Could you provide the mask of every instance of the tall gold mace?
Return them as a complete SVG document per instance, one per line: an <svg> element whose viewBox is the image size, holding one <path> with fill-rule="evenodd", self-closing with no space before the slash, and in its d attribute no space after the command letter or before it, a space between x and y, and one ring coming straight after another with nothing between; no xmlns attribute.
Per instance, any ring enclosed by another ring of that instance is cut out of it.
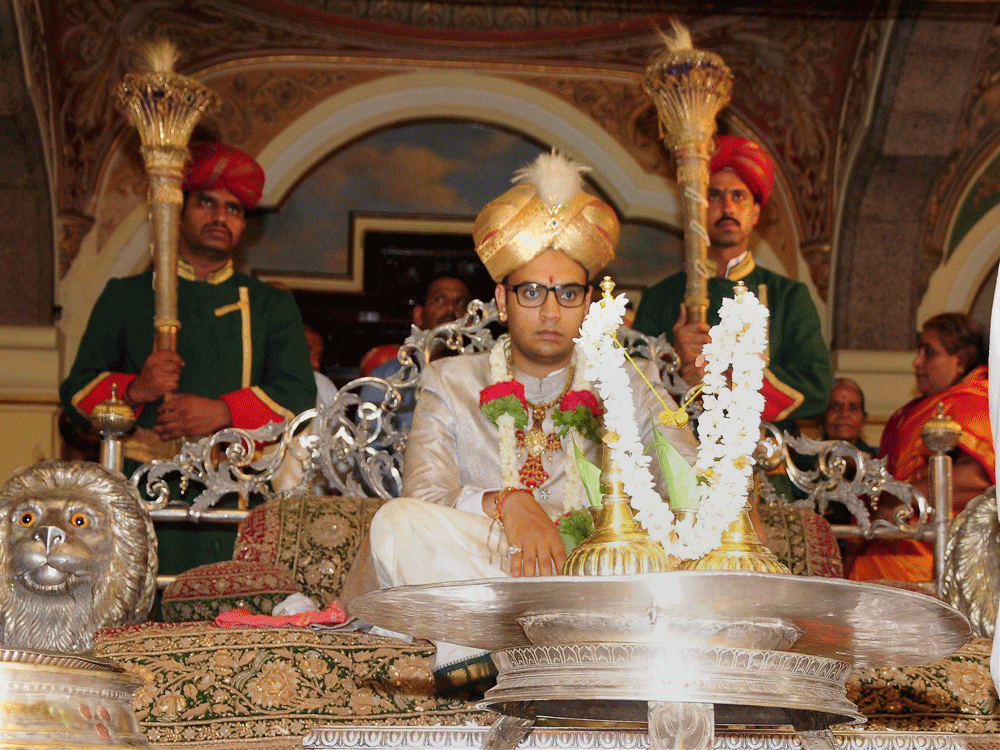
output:
<svg viewBox="0 0 1000 750"><path fill-rule="evenodd" d="M146 69L126 75L116 91L117 106L137 130L141 140L141 151L149 181L148 199L151 236L151 250L154 260L155 350L176 351L179 323L177 311L177 258L178 236L183 199L183 167L189 156L187 146L194 127L203 113L219 108L220 100L215 92L191 78L172 72L179 53L169 41L159 40L148 44L142 49Z"/></svg>
<svg viewBox="0 0 1000 750"><path fill-rule="evenodd" d="M708 167L718 112L730 101L733 75L720 56L715 53L694 49L689 31L676 20L672 20L673 36L663 35L666 48L656 56L646 71L644 87L656 106L661 137L674 154L677 167L677 178L682 196L687 283L685 301L690 321L705 322L709 303L707 285L710 274L707 262L708 235L706 229L707 207Z"/></svg>

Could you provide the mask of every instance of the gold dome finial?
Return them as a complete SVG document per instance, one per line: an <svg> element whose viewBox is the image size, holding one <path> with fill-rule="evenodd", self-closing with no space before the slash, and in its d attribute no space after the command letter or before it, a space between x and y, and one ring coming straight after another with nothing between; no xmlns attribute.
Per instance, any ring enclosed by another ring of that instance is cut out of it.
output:
<svg viewBox="0 0 1000 750"><path fill-rule="evenodd" d="M603 298L607 299L611 298L615 285L610 276L604 276L604 277L600 284L603 294Z"/></svg>
<svg viewBox="0 0 1000 750"><path fill-rule="evenodd" d="M921 437L926 446L933 452L941 454L946 453L956 447L961 439L962 431L961 425L954 419L944 412L944 406L942 402L938 402L935 415L928 419L921 430Z"/></svg>

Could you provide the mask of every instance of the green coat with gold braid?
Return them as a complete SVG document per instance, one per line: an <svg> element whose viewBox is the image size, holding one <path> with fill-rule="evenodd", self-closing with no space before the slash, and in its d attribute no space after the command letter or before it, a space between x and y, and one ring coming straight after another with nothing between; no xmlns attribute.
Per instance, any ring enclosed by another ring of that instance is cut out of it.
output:
<svg viewBox="0 0 1000 750"><path fill-rule="evenodd" d="M766 403L762 419L776 423L781 428L790 427L793 419L818 417L826 409L833 380L829 352L822 336L819 316L806 285L756 265L750 252L729 271L729 279L710 278L708 282L709 307L707 321L711 327L720 322L719 312L723 298L733 297L736 283L741 280L769 309L769 361L762 390ZM673 342L673 327L677 320L686 290L686 273L682 271L663 280L644 292L632 327L645 334L655 336L665 333L668 340ZM760 294L762 285L766 287L766 298Z"/></svg>
<svg viewBox="0 0 1000 750"><path fill-rule="evenodd" d="M204 281L197 281L189 264L181 260L178 269L178 353L185 363L180 376L178 391L226 401L234 427L250 429L287 418L315 405L316 390L300 313L292 295L232 269L231 262ZM95 304L70 374L60 386L60 396L67 415L85 425L95 405L110 397L113 384L120 396L140 371L154 344L152 270L135 276L110 280ZM160 532L160 572L171 573L232 556L233 533L187 528L181 536ZM124 445L127 475L146 460L171 457L179 451L180 441L162 442L152 430L160 401L138 408L136 432Z"/></svg>

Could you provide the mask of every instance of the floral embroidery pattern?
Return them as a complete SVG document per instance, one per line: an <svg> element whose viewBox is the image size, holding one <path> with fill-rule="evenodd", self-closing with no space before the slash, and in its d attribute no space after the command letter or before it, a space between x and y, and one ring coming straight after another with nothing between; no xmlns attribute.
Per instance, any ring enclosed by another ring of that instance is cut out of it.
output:
<svg viewBox="0 0 1000 750"><path fill-rule="evenodd" d="M141 686L134 695L133 708L149 742L158 743L298 737L320 724L357 724L362 716L365 723L404 725L491 724L491 714L474 709L474 703L459 696L437 697L430 662L435 648L429 643L405 644L396 640L359 633L326 632L297 628L258 629L248 628L220 629L209 623L147 624L99 631L95 654L121 663Z"/></svg>
<svg viewBox="0 0 1000 750"><path fill-rule="evenodd" d="M868 667L856 669L847 682L847 696L870 721L871 729L924 730L985 733L1000 732L1000 703L989 673L991 640L975 637L952 655L927 665L903 667Z"/></svg>

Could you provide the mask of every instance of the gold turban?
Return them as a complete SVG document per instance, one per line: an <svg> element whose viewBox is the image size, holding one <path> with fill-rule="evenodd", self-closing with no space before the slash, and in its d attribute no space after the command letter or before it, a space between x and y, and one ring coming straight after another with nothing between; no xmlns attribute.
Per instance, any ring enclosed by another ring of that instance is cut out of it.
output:
<svg viewBox="0 0 1000 750"><path fill-rule="evenodd" d="M582 191L581 167L556 153L541 155L536 162L520 171L515 179L526 180L489 203L476 218L473 229L476 251L493 279L498 282L548 249L559 250L582 265L591 280L613 259L619 236L619 223L613 208L599 198Z"/></svg>

